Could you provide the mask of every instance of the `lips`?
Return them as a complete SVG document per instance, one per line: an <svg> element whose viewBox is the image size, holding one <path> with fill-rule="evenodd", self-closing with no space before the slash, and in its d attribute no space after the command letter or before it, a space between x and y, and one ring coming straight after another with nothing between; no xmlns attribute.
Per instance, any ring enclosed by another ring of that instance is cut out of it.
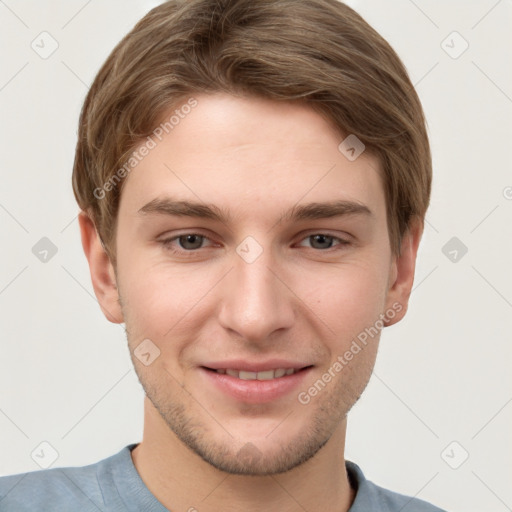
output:
<svg viewBox="0 0 512 512"><path fill-rule="evenodd" d="M260 363L238 360L209 363L200 367L202 378L207 379L203 382L209 390L213 384L212 392L216 389L224 395L241 402L256 404L267 403L289 395L300 387L306 376L315 367L300 362L285 360L274 360Z"/></svg>

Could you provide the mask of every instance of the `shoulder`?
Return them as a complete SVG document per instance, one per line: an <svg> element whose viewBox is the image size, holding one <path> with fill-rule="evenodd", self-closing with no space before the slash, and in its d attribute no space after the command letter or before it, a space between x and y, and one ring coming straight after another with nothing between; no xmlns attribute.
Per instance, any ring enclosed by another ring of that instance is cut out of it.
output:
<svg viewBox="0 0 512 512"><path fill-rule="evenodd" d="M357 489L356 497L349 512L361 512L365 511L386 512L447 512L423 500L391 491L381 487L366 479L361 469L354 463L350 461L346 461L346 465L350 480Z"/></svg>
<svg viewBox="0 0 512 512"><path fill-rule="evenodd" d="M0 511L5 512L35 512L51 510L56 511L79 510L83 512L96 512L106 510L103 489L108 483L105 478L111 478L109 474L116 463L121 459L126 448L119 453L90 465L79 467L54 468L0 477Z"/></svg>
<svg viewBox="0 0 512 512"><path fill-rule="evenodd" d="M96 467L100 463L82 468L59 468L43 470L3 477L0 478L0 511L5 512L33 512L45 510L65 510L65 507L74 507L83 511L103 510L101 492L96 475Z"/></svg>

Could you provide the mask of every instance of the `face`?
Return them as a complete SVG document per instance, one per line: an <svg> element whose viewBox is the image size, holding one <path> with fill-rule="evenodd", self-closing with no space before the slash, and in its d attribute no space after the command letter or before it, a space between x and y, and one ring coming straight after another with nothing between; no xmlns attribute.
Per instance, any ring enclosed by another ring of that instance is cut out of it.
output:
<svg viewBox="0 0 512 512"><path fill-rule="evenodd" d="M395 285L399 266L391 252L387 229L385 197L378 161L365 152L352 162L337 149L343 138L318 114L304 105L219 95L196 95L197 106L170 131L131 172L124 183L118 217L116 245L117 261L116 280L133 363L148 398L174 436L215 467L231 473L262 475L289 470L312 457L336 432L370 380L382 324L396 322L406 310ZM135 356L143 352L146 365Z"/></svg>

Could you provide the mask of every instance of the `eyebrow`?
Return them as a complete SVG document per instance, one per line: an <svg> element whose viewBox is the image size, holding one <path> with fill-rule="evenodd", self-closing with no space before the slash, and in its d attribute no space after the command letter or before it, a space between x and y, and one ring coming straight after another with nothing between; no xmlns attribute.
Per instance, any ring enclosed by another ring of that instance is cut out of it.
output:
<svg viewBox="0 0 512 512"><path fill-rule="evenodd" d="M346 200L336 200L328 202L313 202L301 205L296 205L281 215L276 224L286 221L314 220L351 215L356 215L373 216L372 211L365 205L359 202ZM151 201L138 210L138 214L158 214L183 217L189 217L209 219L228 224L232 218L229 212L212 204L201 203L188 201L177 201L170 198L156 198Z"/></svg>

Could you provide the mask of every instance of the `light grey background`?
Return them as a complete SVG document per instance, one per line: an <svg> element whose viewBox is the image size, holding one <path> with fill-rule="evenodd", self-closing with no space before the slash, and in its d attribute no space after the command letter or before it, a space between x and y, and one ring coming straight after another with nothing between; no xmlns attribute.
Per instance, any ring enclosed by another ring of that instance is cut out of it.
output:
<svg viewBox="0 0 512 512"><path fill-rule="evenodd" d="M426 110L434 161L434 186L409 311L404 321L384 331L374 375L363 397L350 414L346 457L358 463L370 479L383 486L430 501L451 511L512 511L512 437L512 378L510 370L512 327L512 179L510 150L512 130L512 1L506 0L453 1L355 0L349 3L394 46L406 65ZM127 0L0 0L0 236L1 240L0 267L0 475L40 469L32 452L45 440L59 453L52 467L93 463L142 438L143 393L131 365L122 326L108 324L96 303L80 241L70 181L79 110L96 72L116 43L156 1ZM42 263L31 250L45 236L57 247L57 253ZM32 41L40 53L51 50L52 38L59 46L46 60L31 47ZM455 245L442 249L455 236ZM460 242L469 250L462 256Z"/></svg>

